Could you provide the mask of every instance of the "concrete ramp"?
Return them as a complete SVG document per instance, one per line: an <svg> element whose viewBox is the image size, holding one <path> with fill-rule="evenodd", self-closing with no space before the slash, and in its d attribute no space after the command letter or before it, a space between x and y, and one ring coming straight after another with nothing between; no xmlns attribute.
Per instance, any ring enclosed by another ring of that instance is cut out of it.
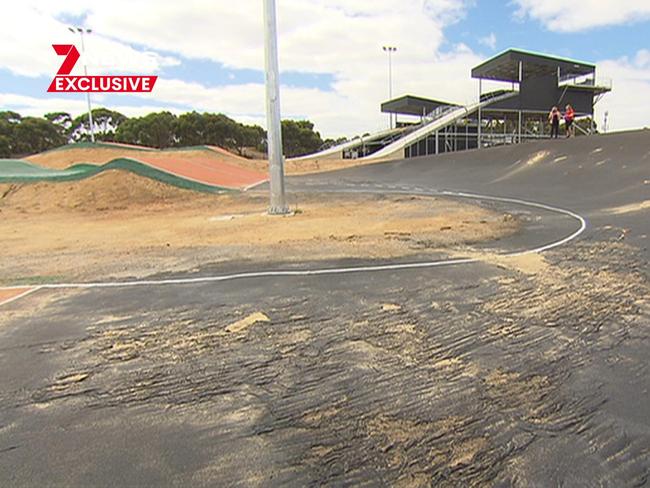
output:
<svg viewBox="0 0 650 488"><path fill-rule="evenodd" d="M315 153L290 159L295 161L299 161L317 159L324 159L328 158L341 159L343 152L349 150L362 146L364 142L368 143L379 140L392 135L396 135L403 131L403 129L386 129L363 137L356 137L343 143L334 146Z"/></svg>
<svg viewBox="0 0 650 488"><path fill-rule="evenodd" d="M394 142L375 152L361 159L367 161L380 159L403 158L405 148L414 143L457 121L466 117L482 108L495 103L519 95L515 90L496 97L492 97L466 106L461 106L442 113L437 117L422 125L418 128L406 134Z"/></svg>

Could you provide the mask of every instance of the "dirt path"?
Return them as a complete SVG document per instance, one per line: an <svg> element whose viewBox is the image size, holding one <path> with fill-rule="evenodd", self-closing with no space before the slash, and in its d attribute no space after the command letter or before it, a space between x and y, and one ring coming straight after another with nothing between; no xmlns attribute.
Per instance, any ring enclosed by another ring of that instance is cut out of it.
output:
<svg viewBox="0 0 650 488"><path fill-rule="evenodd" d="M292 194L290 203L294 214L286 217L266 215L267 195L263 193L204 195L172 188L134 176L124 183L122 174L116 173L84 182L30 185L0 189L5 196L0 202L0 243L4 250L0 262L0 284L40 283L74 278L143 276L157 272L188 270L206 263L242 259L260 261L279 260L308 260L350 258L390 258L431 252L452 246L490 240L515 232L519 225L509 216L463 203L429 197L366 195Z"/></svg>

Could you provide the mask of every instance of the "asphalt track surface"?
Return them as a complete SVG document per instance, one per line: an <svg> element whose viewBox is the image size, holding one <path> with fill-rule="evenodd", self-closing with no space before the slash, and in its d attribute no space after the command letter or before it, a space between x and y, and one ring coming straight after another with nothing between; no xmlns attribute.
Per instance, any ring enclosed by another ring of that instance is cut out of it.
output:
<svg viewBox="0 0 650 488"><path fill-rule="evenodd" d="M525 164L531 153L549 148L549 142L368 166L290 180L289 190L393 192L430 194L475 193L548 205L553 209L479 197L478 204L516 214L524 223L522 233L481 247L490 253L518 253L561 242L544 252L552 272L543 279L482 261L439 266L392 268L396 264L451 259L444 255L388 263L350 260L327 263L267 264L265 270L299 271L285 276L269 275L218 281L209 278L261 270L257 263L211 264L192 274L153 276L150 280L184 280L176 283L105 287L41 289L3 306L0 344L0 484L4 486L394 486L645 486L650 472L650 408L648 272L649 210L612 212L648 200L650 191L650 136L645 132L553 142L552 153L542 164ZM236 333L223 332L228 325L254 313L262 313L270 319ZM390 265L388 269L309 275L308 270Z"/></svg>

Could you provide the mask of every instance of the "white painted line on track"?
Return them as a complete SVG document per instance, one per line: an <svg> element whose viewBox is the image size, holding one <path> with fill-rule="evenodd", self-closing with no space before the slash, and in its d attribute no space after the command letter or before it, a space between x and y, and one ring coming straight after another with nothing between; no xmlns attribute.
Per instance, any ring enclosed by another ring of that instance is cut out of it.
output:
<svg viewBox="0 0 650 488"><path fill-rule="evenodd" d="M543 252L563 245L576 238L583 233L587 226L586 220L581 216L573 211L540 203L518 199L505 197L498 197L462 192L442 191L441 194L467 198L481 199L488 200L512 203L541 209L570 216L580 222L580 227L573 233L560 240L533 249L509 253L502 254L506 257L512 257Z"/></svg>
<svg viewBox="0 0 650 488"><path fill-rule="evenodd" d="M269 179L268 178L255 183L254 183L244 187L242 190L243 191L248 191L253 189L269 181Z"/></svg>
<svg viewBox="0 0 650 488"><path fill-rule="evenodd" d="M243 272L225 275L153 280L143 280L107 282L45 284L39 285L31 292L37 289L61 289L72 288L83 289L149 286L177 285L221 282L239 279L254 278L333 275L351 273L391 271L428 268L481 262L479 258L458 258L408 263L401 263L333 268L321 268L298 270L278 270ZM446 191L435 191L427 194L495 201L509 203L536 208L568 216L578 221L580 225L578 229L569 235L559 240L532 249L500 254L503 257L512 257L543 252L563 245L575 239L584 232L587 226L586 220L575 212L554 206L513 198L501 197L464 192ZM25 288L23 286L0 287L0 289L10 289ZM410 187L400 186L403 190ZM12 299L18 299L26 293Z"/></svg>
<svg viewBox="0 0 650 488"><path fill-rule="evenodd" d="M0 302L0 306L6 305L22 298L40 289L42 285L38 285L33 287L23 285L18 287L13 287L0 288L3 289L14 289L29 288L24 292L8 299Z"/></svg>

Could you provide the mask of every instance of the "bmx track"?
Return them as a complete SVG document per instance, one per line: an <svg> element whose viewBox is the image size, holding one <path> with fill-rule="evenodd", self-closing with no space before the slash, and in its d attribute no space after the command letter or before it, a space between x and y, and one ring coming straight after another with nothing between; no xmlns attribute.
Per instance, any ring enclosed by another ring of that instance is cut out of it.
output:
<svg viewBox="0 0 650 488"><path fill-rule="evenodd" d="M5 373L0 381L0 478L6 486L308 486L644 486L650 473L650 365L650 314L648 276L650 141L647 130L614 135L530 144L386 163L289 179L289 191L410 193L472 199L481 205L518 214L524 223L521 233L478 247L477 252L506 259L494 261L472 255L378 262L349 260L326 263L207 263L199 271L124 282L60 283L13 291L0 310L0 365ZM530 275L508 265L507 259L544 252L545 270Z"/></svg>

